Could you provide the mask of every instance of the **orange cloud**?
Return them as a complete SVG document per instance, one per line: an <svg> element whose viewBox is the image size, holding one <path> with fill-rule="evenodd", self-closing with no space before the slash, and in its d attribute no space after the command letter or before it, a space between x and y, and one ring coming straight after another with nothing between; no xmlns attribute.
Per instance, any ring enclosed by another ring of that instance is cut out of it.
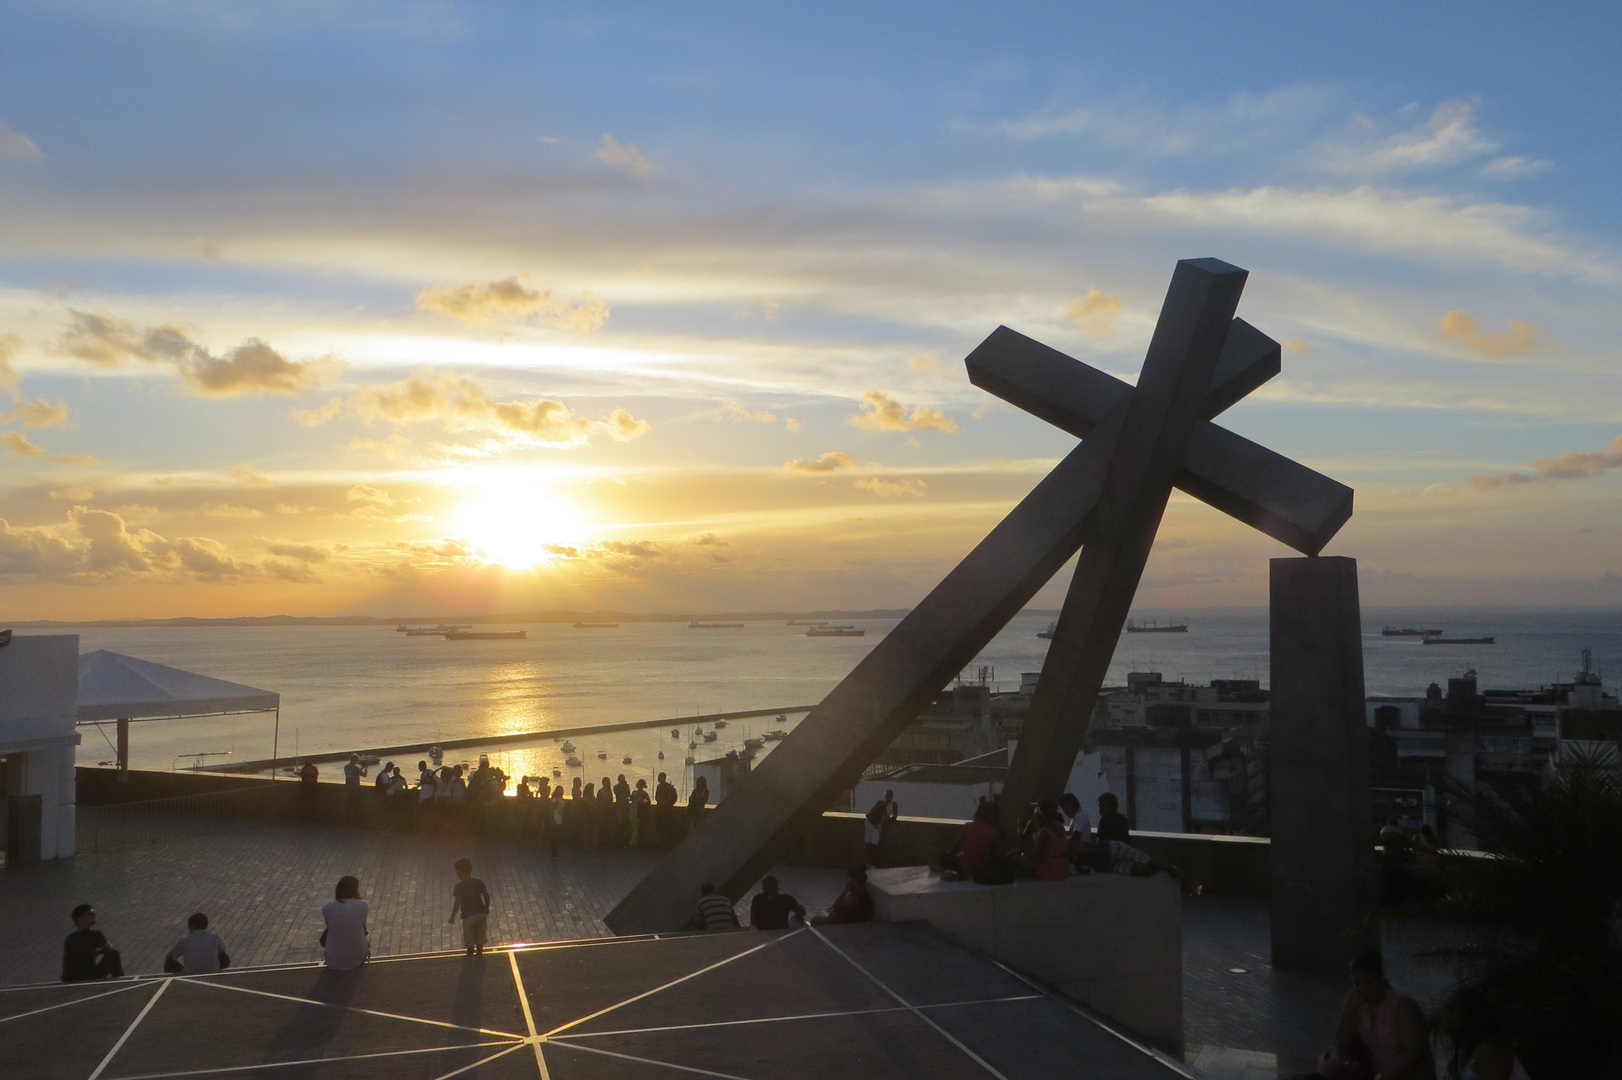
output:
<svg viewBox="0 0 1622 1080"><path fill-rule="evenodd" d="M1605 450L1594 452L1566 452L1548 459L1533 459L1531 463L1532 473L1505 473L1488 476L1473 475L1466 478L1465 485L1478 490L1489 490L1510 486L1549 481L1588 479L1613 469L1622 468L1622 435L1618 435Z"/></svg>
<svg viewBox="0 0 1622 1080"><path fill-rule="evenodd" d="M437 285L425 287L415 296L415 303L421 309L472 323L494 324L531 322L551 328L588 332L599 329L610 315L610 305L589 291L574 301L553 294L550 289L533 288L530 276L523 274L482 285L470 284L457 286Z"/></svg>
<svg viewBox="0 0 1622 1080"><path fill-rule="evenodd" d="M68 426L68 407L62 403L52 403L42 399L23 403L19 407L8 413L0 414L0 423L21 423L25 428L32 429Z"/></svg>
<svg viewBox="0 0 1622 1080"><path fill-rule="evenodd" d="M142 328L107 313L70 310L70 322L57 344L57 351L99 366L116 367L129 360L171 366L190 390L202 396L216 397L266 393L300 394L316 388L337 374L344 366L331 355L308 361L292 361L259 338L250 338L219 357L189 338L181 328L172 324Z"/></svg>
<svg viewBox="0 0 1622 1080"><path fill-rule="evenodd" d="M0 445L5 448L9 456L27 458L37 458L43 456L45 451L31 441L20 432L12 431L0 432Z"/></svg>
<svg viewBox="0 0 1622 1080"><path fill-rule="evenodd" d="M784 464L784 471L791 472L818 474L824 474L854 467L854 462L850 455L837 451L830 451L822 454L814 462L796 458Z"/></svg>
<svg viewBox="0 0 1622 1080"><path fill-rule="evenodd" d="M617 441L628 441L647 433L652 426L618 406L599 419L578 416L562 401L543 399L499 401L491 398L477 381L465 376L416 376L381 388L363 387L349 396L348 406L366 422L381 421L397 425L438 422L448 432L485 432L516 441L563 448L586 444L594 433L602 433Z"/></svg>
<svg viewBox="0 0 1622 1080"><path fill-rule="evenodd" d="M909 412L907 406L878 391L868 391L862 398L861 411L846 418L849 425L864 430L902 432L931 429L954 434L959 430L957 424L941 410L921 405L914 405Z"/></svg>
<svg viewBox="0 0 1622 1080"><path fill-rule="evenodd" d="M1436 336L1441 338L1458 340L1483 356L1494 358L1506 358L1526 353L1537 346L1539 330L1538 326L1522 321L1512 320L1507 330L1495 333L1481 332L1474 316L1460 310L1451 310L1441 315Z"/></svg>
<svg viewBox="0 0 1622 1080"><path fill-rule="evenodd" d="M875 477L857 479L852 486L882 497L911 496L920 496L925 492L926 484L921 478L911 477L893 481Z"/></svg>
<svg viewBox="0 0 1622 1080"><path fill-rule="evenodd" d="M640 177L646 177L652 171L652 165L642 154L636 145L631 143L621 144L612 135L605 133L603 137L603 146L593 155L599 160L614 167L623 169Z"/></svg>
<svg viewBox="0 0 1622 1080"><path fill-rule="evenodd" d="M1117 298L1103 293L1095 287L1089 287L1085 293L1071 302L1067 309L1067 319L1085 334L1104 335L1110 331L1123 308L1122 302Z"/></svg>

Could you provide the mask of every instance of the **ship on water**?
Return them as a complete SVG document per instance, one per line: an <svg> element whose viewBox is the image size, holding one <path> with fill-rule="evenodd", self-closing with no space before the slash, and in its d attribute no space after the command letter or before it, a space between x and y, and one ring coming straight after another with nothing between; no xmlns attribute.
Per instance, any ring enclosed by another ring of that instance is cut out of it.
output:
<svg viewBox="0 0 1622 1080"><path fill-rule="evenodd" d="M1161 625L1157 622L1141 624L1128 620L1125 625L1125 632L1130 633L1185 633L1189 630L1186 621L1181 623L1169 623L1165 625Z"/></svg>
<svg viewBox="0 0 1622 1080"><path fill-rule="evenodd" d="M444 634L445 640L450 641L485 640L524 640L527 636L527 631L523 630L515 631L484 631L480 632L464 631L449 631Z"/></svg>
<svg viewBox="0 0 1622 1080"><path fill-rule="evenodd" d="M1427 629L1415 628L1401 628L1387 624L1381 631L1382 636L1395 637L1439 637L1445 632L1438 628Z"/></svg>
<svg viewBox="0 0 1622 1080"><path fill-rule="evenodd" d="M616 622L593 622L577 621L573 623L573 628L578 629L599 629L618 628L619 624Z"/></svg>
<svg viewBox="0 0 1622 1080"><path fill-rule="evenodd" d="M1050 640L1053 639L1056 633L1057 623L1052 621L1045 630L1038 633L1038 639Z"/></svg>
<svg viewBox="0 0 1622 1080"><path fill-rule="evenodd" d="M1495 636L1445 638L1439 635L1427 636L1422 639L1422 643L1426 645L1495 645Z"/></svg>
<svg viewBox="0 0 1622 1080"><path fill-rule="evenodd" d="M732 623L710 622L702 622L695 619L688 624L688 629L711 629L734 628L743 628L744 624L740 622Z"/></svg>
<svg viewBox="0 0 1622 1080"><path fill-rule="evenodd" d="M813 626L806 629L805 636L810 637L860 637L865 636L865 630L849 626Z"/></svg>

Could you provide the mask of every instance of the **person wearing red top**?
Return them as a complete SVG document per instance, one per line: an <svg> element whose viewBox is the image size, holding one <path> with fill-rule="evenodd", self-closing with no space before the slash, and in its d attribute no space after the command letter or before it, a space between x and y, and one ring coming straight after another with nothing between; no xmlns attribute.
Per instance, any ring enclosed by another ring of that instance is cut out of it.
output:
<svg viewBox="0 0 1622 1080"><path fill-rule="evenodd" d="M940 860L942 870L972 879L989 869L1000 856L1000 831L997 824L998 816L996 804L986 800L977 806L973 819L962 827L952 845Z"/></svg>

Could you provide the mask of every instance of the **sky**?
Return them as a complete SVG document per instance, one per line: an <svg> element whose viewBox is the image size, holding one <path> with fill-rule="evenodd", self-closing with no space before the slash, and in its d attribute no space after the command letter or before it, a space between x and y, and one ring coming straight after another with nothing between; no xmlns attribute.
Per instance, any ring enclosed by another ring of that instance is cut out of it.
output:
<svg viewBox="0 0 1622 1080"><path fill-rule="evenodd" d="M1133 382L1177 259L1216 256L1250 271L1239 314L1283 345L1283 373L1223 415L1220 423L1355 488L1356 514L1324 552L1358 558L1364 604L1622 607L1622 231L1614 180L1622 170L1616 5L971 4L481 3L367 0L12 2L0 14L0 618L39 619L577 610L700 611L906 607L920 599L1075 443L1074 438L968 384L962 358L1000 324ZM1291 550L1181 493L1173 494L1139 593L1140 606L1174 611L1267 603L1267 561ZM1064 573L1036 601L1059 603Z"/></svg>

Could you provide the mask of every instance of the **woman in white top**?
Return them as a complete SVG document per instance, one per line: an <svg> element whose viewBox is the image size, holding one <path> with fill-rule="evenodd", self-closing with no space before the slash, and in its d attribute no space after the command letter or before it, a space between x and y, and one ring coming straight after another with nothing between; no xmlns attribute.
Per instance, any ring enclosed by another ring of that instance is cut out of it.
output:
<svg viewBox="0 0 1622 1080"><path fill-rule="evenodd" d="M325 949L325 962L327 967L338 970L353 970L364 964L369 957L369 945L366 919L369 907L366 901L360 898L358 877L345 875L337 882L334 900L324 905L322 910L325 926L321 941Z"/></svg>

